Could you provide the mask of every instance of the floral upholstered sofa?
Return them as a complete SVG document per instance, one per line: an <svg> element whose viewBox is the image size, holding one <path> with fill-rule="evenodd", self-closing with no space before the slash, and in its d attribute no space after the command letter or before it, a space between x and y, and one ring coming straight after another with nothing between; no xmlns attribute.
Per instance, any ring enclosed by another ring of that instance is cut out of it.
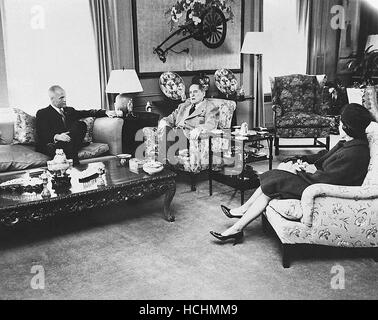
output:
<svg viewBox="0 0 378 320"><path fill-rule="evenodd" d="M195 140L189 140L188 143L187 150L182 150L179 155L177 155L171 165L173 170L189 173L191 178L191 185L193 192L196 188L195 183L195 175L209 168L209 133L205 133ZM222 130L231 128L233 115L236 108L236 102L231 100L212 98L207 99L219 108L219 116L218 129ZM152 158L156 158L158 153L159 139L157 132L157 128L147 127L143 129L145 140L146 156ZM223 146L227 143L226 139L219 138L213 138L213 143L212 143L214 152L219 152L220 149L227 149L227 146ZM220 159L213 159L213 165L216 167L221 165Z"/></svg>
<svg viewBox="0 0 378 320"><path fill-rule="evenodd" d="M283 255L283 266L288 268L290 263L289 258L290 249L299 244L314 244L338 247L375 247L374 259L378 259L378 127L378 123L373 121L367 130L371 158L367 174L362 186L341 186L325 184L315 184L306 188L302 195L302 200L271 200L262 219L265 227L268 221L282 243Z"/></svg>
<svg viewBox="0 0 378 320"><path fill-rule="evenodd" d="M8 175L19 171L46 166L50 157L35 151L35 117L17 108L2 108L0 111L0 176ZM122 132L123 120L116 118L84 118L88 128L85 139L89 144L81 149L79 153L79 158L82 164L95 161L102 161L113 157L122 152Z"/></svg>

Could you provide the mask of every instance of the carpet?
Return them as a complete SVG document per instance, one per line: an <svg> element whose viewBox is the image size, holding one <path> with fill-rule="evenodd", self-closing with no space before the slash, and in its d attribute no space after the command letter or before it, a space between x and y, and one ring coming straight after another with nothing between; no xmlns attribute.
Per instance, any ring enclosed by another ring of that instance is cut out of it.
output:
<svg viewBox="0 0 378 320"><path fill-rule="evenodd" d="M336 252L318 254L315 249L304 257L296 257L289 269L283 269L281 262L281 253L279 243L273 235L263 233L260 218L253 222L246 228L244 242L235 246L230 243L219 243L209 234L209 230L222 231L234 222L221 213L219 205L239 206L241 196L228 187L215 182L213 196L209 198L207 181L204 176L199 182L196 192L192 192L185 178L179 176L176 196L171 204L177 218L174 223L168 223L162 218L163 198L85 212L79 215L55 219L0 232L0 299L142 299L187 300L198 299L224 300L269 299L378 299L378 264L366 257L342 255ZM339 290L331 289L334 266L341 266L345 273L345 289ZM35 275L32 271L33 266L42 266L45 273L45 285L43 290L32 289L31 284ZM266 169L267 163L261 163L261 170Z"/></svg>

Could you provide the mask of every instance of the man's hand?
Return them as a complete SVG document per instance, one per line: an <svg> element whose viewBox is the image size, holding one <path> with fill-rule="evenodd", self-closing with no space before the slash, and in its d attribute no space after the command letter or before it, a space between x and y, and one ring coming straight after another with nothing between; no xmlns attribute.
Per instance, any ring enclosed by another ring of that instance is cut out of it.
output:
<svg viewBox="0 0 378 320"><path fill-rule="evenodd" d="M64 132L66 133L57 134L54 136L54 140L57 141L65 142L69 142L71 141L71 137L67 134L69 134L69 132Z"/></svg>
<svg viewBox="0 0 378 320"><path fill-rule="evenodd" d="M106 114L109 118L122 117L122 114L120 114L123 112L121 111L112 111L108 110L107 112L106 110ZM121 112L121 113L118 113L120 112Z"/></svg>
<svg viewBox="0 0 378 320"><path fill-rule="evenodd" d="M197 140L200 135L202 131L202 129L198 128L196 128L190 131L190 139Z"/></svg>

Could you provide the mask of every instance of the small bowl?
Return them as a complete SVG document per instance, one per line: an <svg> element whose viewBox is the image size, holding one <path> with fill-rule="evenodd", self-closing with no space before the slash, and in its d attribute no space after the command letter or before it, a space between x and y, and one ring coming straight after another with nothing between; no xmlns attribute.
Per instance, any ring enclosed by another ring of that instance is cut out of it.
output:
<svg viewBox="0 0 378 320"><path fill-rule="evenodd" d="M119 154L115 156L119 159L121 165L123 165L127 164L127 163L132 157L132 155L128 154Z"/></svg>

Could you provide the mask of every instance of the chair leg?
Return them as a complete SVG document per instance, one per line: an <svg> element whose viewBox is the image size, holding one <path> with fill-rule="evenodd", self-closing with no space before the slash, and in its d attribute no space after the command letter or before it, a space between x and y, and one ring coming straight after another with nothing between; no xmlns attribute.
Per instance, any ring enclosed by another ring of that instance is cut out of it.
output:
<svg viewBox="0 0 378 320"><path fill-rule="evenodd" d="M327 136L326 139L326 150L329 151L330 149L330 136Z"/></svg>
<svg viewBox="0 0 378 320"><path fill-rule="evenodd" d="M275 156L278 156L279 154L279 137L275 137L274 139L275 151Z"/></svg>
<svg viewBox="0 0 378 320"><path fill-rule="evenodd" d="M267 234L269 230L268 227L269 227L268 224L269 223L265 215L263 213L261 216L262 226L262 228L264 233Z"/></svg>
<svg viewBox="0 0 378 320"><path fill-rule="evenodd" d="M195 174L190 174L191 192L192 190L193 192L196 191L196 178Z"/></svg>
<svg viewBox="0 0 378 320"><path fill-rule="evenodd" d="M289 268L290 266L290 257L292 249L292 245L286 244L282 244L282 264L284 268Z"/></svg>

